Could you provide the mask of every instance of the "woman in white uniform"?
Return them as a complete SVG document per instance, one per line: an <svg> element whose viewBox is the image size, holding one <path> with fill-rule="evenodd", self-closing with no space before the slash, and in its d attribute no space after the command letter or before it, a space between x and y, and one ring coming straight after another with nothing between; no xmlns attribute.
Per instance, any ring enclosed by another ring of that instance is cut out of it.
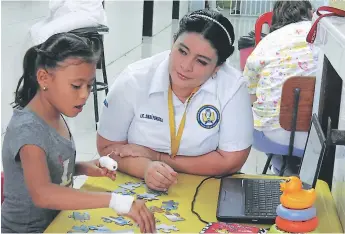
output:
<svg viewBox="0 0 345 234"><path fill-rule="evenodd" d="M207 10L200 10L185 16L181 19L178 31L175 36L171 51L167 51L129 65L119 76L115 81L105 101L99 124L97 143L99 154L104 155L110 154L118 162L120 171L144 179L150 188L158 190L167 190L169 186L177 182L177 172L201 175L221 175L235 172L241 169L248 156L252 142L253 125L250 98L240 72L230 66L226 60L234 51L233 45L235 37L233 27L229 20L218 12Z"/></svg>

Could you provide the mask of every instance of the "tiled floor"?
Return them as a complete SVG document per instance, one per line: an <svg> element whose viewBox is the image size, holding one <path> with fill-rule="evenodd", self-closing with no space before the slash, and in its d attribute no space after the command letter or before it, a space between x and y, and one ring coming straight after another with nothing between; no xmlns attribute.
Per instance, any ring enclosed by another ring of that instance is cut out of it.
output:
<svg viewBox="0 0 345 234"><path fill-rule="evenodd" d="M172 37L178 27L178 21L175 20L172 25L168 27L153 37L144 37L141 45L129 52L124 56L115 61L107 61L107 72L109 85L111 85L117 76L127 65L140 59L148 57L152 55L171 48L172 42ZM75 118L67 120L75 140L77 149L77 161L83 161L95 159L98 157L96 146L96 136L94 116L93 96L91 95L82 113ZM242 170L243 172L253 174L261 173L266 159L262 153L252 150L249 157ZM230 20L233 24L235 28L236 41L242 36L247 34L254 28L255 18L249 17L231 17ZM234 67L239 68L239 54L237 50L232 56L230 60ZM85 176L79 176L74 179L75 187L79 188L85 181L87 177ZM104 99L104 92L98 92L99 107L101 104ZM98 71L98 77L102 77L100 71ZM228 15L228 12L224 12L224 15Z"/></svg>
<svg viewBox="0 0 345 234"><path fill-rule="evenodd" d="M107 68L109 82L110 86L116 77L127 65L140 59L145 58L162 51L169 49L172 44L172 36L178 27L178 21L174 21L173 24L162 31L154 37L144 37L142 45L139 46L128 53L126 55L115 61L110 62ZM70 119L69 123L76 141L77 151L77 160L85 160L94 159L98 157L95 138L96 134L94 127L93 102L93 98L91 95L86 106L82 113L74 119ZM252 150L248 159L242 169L242 172L253 174L261 174L266 158L264 154L253 149ZM247 17L231 17L230 19L235 28L236 41L242 36L248 34L253 28L255 22L255 18ZM230 61L234 67L239 68L239 54L237 50L230 59ZM75 178L75 187L80 187L85 181L87 177L85 176L80 176ZM99 95L100 105L104 95L100 93ZM228 13L224 13L225 16Z"/></svg>

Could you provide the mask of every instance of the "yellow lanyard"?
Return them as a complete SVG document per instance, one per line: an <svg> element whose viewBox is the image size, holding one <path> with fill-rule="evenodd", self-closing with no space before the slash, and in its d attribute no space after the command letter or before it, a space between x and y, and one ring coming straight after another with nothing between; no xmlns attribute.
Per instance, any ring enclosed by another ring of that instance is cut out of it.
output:
<svg viewBox="0 0 345 234"><path fill-rule="evenodd" d="M177 136L176 135L175 121L174 110L172 94L172 90L171 85L169 85L168 96L168 102L169 118L169 122L171 141L171 157L175 157L178 151L184 128L186 119L186 115L187 109L191 99L196 92L198 91L199 87L195 88L187 100L187 104L182 118L179 126Z"/></svg>

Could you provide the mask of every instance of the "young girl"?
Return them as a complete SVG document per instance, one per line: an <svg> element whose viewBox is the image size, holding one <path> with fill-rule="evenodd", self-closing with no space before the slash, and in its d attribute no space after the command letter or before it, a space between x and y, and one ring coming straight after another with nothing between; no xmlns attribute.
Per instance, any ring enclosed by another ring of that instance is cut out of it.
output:
<svg viewBox="0 0 345 234"><path fill-rule="evenodd" d="M19 81L15 97L15 106L13 115L7 129L3 144L2 155L5 182L4 187L4 194L5 198L1 210L1 233L16 232L26 233L33 232L43 232L56 216L60 210L70 210L100 208L110 207L120 214L126 215L138 223L142 232L155 232L154 216L147 208L144 202L139 200L133 201L133 197L120 195L112 193L100 193L80 191L72 188L74 175L107 176L115 180L115 174L100 167L98 160L75 163L76 153L73 139L63 116L76 117L82 110L90 93L92 85L95 80L96 63L99 57L96 46L86 39L67 33L52 35L47 41L40 45L29 49L24 58L24 73Z"/></svg>

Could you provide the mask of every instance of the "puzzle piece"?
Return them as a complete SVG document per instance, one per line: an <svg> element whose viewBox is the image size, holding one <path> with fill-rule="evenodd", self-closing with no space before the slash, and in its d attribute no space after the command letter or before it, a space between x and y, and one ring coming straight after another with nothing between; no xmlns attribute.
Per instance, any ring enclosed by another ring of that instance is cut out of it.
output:
<svg viewBox="0 0 345 234"><path fill-rule="evenodd" d="M96 226L89 226L89 230L91 230L98 233L112 233L112 231L108 228L103 225L98 225Z"/></svg>
<svg viewBox="0 0 345 234"><path fill-rule="evenodd" d="M73 212L72 215L67 216L70 218L73 218L74 220L78 220L82 222L85 222L86 220L90 220L90 216L89 213L85 212L83 213L77 212Z"/></svg>
<svg viewBox="0 0 345 234"><path fill-rule="evenodd" d="M164 195L164 196L168 195L168 192L166 191L159 191L153 190L148 188L147 191L147 193L153 194L157 196L161 196Z"/></svg>
<svg viewBox="0 0 345 234"><path fill-rule="evenodd" d="M94 230L94 233L115 233L109 229L105 228L101 228L101 229Z"/></svg>
<svg viewBox="0 0 345 234"><path fill-rule="evenodd" d="M146 193L144 194L138 194L137 197L139 199L148 200L146 201L158 200L157 195L153 194Z"/></svg>
<svg viewBox="0 0 345 234"><path fill-rule="evenodd" d="M162 204L161 208L166 210L167 211L176 210L178 207L179 203L172 200L168 200L170 201L166 201L162 202Z"/></svg>
<svg viewBox="0 0 345 234"><path fill-rule="evenodd" d="M177 231L180 229L176 229L178 228L174 225L172 225L160 224L156 226L156 230L160 230L165 233L170 233L172 231Z"/></svg>
<svg viewBox="0 0 345 234"><path fill-rule="evenodd" d="M102 220L107 223L109 223L113 222L118 225L122 226L127 225L131 226L133 225L130 220L126 220L124 217L120 216L116 217L111 216L107 217L102 217Z"/></svg>
<svg viewBox="0 0 345 234"><path fill-rule="evenodd" d="M169 212L167 212L164 214L166 218L167 217L170 221L175 222L180 221L184 221L185 219L181 217L180 216L178 213L175 213L173 214Z"/></svg>
<svg viewBox="0 0 345 234"><path fill-rule="evenodd" d="M124 195L133 195L136 193L134 192L131 190L130 190L123 188L119 188L111 192Z"/></svg>
<svg viewBox="0 0 345 234"><path fill-rule="evenodd" d="M168 192L166 191L159 191L151 189L145 184L144 183L145 190L146 188L147 193L154 194L158 196L164 195L168 195Z"/></svg>
<svg viewBox="0 0 345 234"><path fill-rule="evenodd" d="M134 190L136 188L140 187L142 184L142 182L132 183L134 182L127 182L127 183L120 185L119 186L125 189L130 190Z"/></svg>
<svg viewBox="0 0 345 234"><path fill-rule="evenodd" d="M125 230L114 231L111 233L122 233L120 234L129 233L134 234L135 233L133 229L129 229Z"/></svg>
<svg viewBox="0 0 345 234"><path fill-rule="evenodd" d="M79 226L73 226L71 231L68 231L68 233L88 233L89 229L86 225L83 225Z"/></svg>
<svg viewBox="0 0 345 234"><path fill-rule="evenodd" d="M154 213L162 213L165 211L163 209L156 206L153 206L149 207L150 211Z"/></svg>

